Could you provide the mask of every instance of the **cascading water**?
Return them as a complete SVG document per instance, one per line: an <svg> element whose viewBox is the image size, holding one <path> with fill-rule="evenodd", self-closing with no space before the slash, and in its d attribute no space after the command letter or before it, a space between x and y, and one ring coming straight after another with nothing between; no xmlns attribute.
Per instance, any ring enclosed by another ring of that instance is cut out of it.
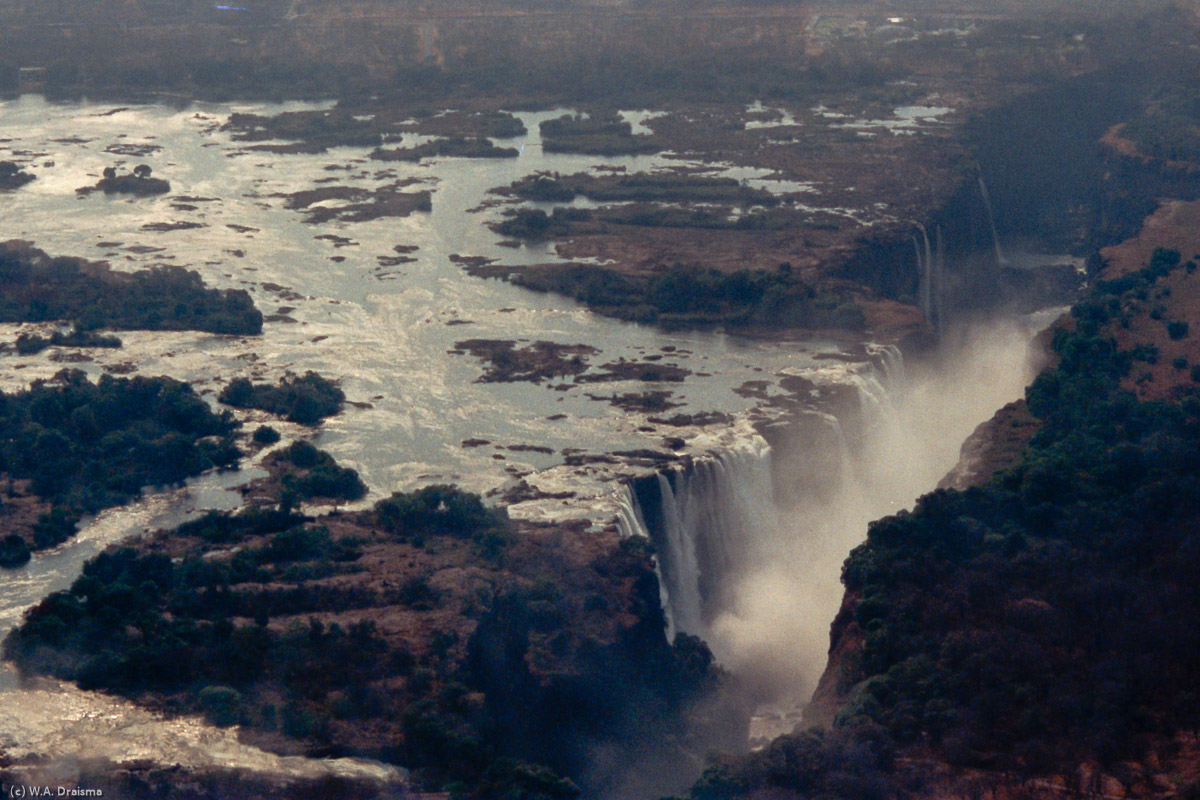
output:
<svg viewBox="0 0 1200 800"><path fill-rule="evenodd" d="M840 567L850 549L864 538L868 522L907 507L937 482L957 461L960 443L1001 404L1020 396L1034 371L1029 342L1050 317L976 327L949 337L949 351L941 354L939 363L906 365L896 347L870 347L868 363L831 365L812 371L814 384L851 387L858 401L836 411L815 409L795 416L788 425L803 446L771 446L760 434L749 434L738 446L695 460L688 466L635 482L625 494L619 525L625 534L648 536L655 544L669 635L689 632L706 640L719 661L737 675L765 708L789 709L780 728L759 728L760 732L780 732L794 725L825 664L830 625L841 600Z"/></svg>
<svg viewBox="0 0 1200 800"><path fill-rule="evenodd" d="M753 562L759 543L779 527L772 490L771 447L757 434L732 449L694 461L688 468L655 475L653 485L641 493L656 496L656 525L647 526L640 499L631 491L626 498L631 508L621 516L635 523L622 529L627 534L643 534L653 539L659 552L658 564L669 637L678 632L703 634L715 610L723 606L729 578Z"/></svg>
<svg viewBox="0 0 1200 800"><path fill-rule="evenodd" d="M939 223L935 230L935 239L936 245L935 256L933 260L933 290L932 295L934 318L939 326L945 323L942 306L943 294L943 284L945 272L945 244L943 238L942 227Z"/></svg>
<svg viewBox="0 0 1200 800"><path fill-rule="evenodd" d="M934 261L930 241L926 227L922 224L916 223L922 237L919 242L915 234L912 236L919 273L918 303L921 310L929 324L936 328L936 320L934 316L934 294L938 290L933 278Z"/></svg>
<svg viewBox="0 0 1200 800"><path fill-rule="evenodd" d="M918 306L928 321L930 313L930 307L929 282L927 270L916 234L911 234L910 239L914 248L915 259L919 277L918 292Z"/></svg>
<svg viewBox="0 0 1200 800"><path fill-rule="evenodd" d="M998 266L1006 265L1008 261L1002 250L994 213L988 188L982 176L979 176L978 182L982 199L984 204L992 237L995 252L996 262Z"/></svg>

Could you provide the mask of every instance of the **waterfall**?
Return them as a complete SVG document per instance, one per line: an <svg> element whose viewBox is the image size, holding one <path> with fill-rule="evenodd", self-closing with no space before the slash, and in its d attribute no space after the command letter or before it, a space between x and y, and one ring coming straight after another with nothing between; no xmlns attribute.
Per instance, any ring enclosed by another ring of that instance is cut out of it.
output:
<svg viewBox="0 0 1200 800"><path fill-rule="evenodd" d="M652 537L637 496L629 484L624 484L617 498L618 507L617 528L622 537L637 537L652 541ZM674 616L669 585L663 570L663 560L661 556L655 555L654 560L656 575L658 580L660 602L666 624L666 637L668 642L673 641L676 633L679 629Z"/></svg>
<svg viewBox="0 0 1200 800"><path fill-rule="evenodd" d="M934 324L933 309L933 282L932 277L933 261L928 233L924 225L917 223L924 245L923 249L915 234L911 237L913 242L920 276L918 295L919 306L927 321L932 325Z"/></svg>
<svg viewBox="0 0 1200 800"><path fill-rule="evenodd" d="M771 447L757 434L732 449L696 459L686 468L656 475L661 514L659 530L650 532L659 553L659 575L669 623L668 636L681 632L705 636L713 614L722 607L729 580L754 560L761 537L771 537L779 525L773 493Z"/></svg>
<svg viewBox="0 0 1200 800"><path fill-rule="evenodd" d="M904 363L903 355L899 347L894 345L867 344L866 349L868 354L872 359L873 365L881 372L884 384L890 388L902 387L907 380Z"/></svg>
<svg viewBox="0 0 1200 800"><path fill-rule="evenodd" d="M807 375L816 383L843 388L826 394L838 404L800 410L764 429L766 438L751 432L734 448L697 457L685 466L634 480L623 493L618 523L623 534L647 536L655 546L661 596L670 638L680 631L704 638L719 663L736 675L756 701L795 725L794 710L805 705L826 663L830 627L844 593L838 577L847 554L864 539L869 522L909 507L918 496L933 489L958 460L960 443L1001 404L1020 396L1032 375L1028 344L1041 326L1033 320L974 324L960 336L949 336L934 370L923 364L906 365L898 348L888 345L868 345L869 364L824 364ZM943 234L939 228L931 236L937 243L934 278L944 252Z"/></svg>
<svg viewBox="0 0 1200 800"><path fill-rule="evenodd" d="M940 307L941 273L944 257L941 242L940 225L936 230L938 245L936 256L933 250L927 228L917 221L915 224L920 233L920 240L914 232L910 237L913 243L919 275L918 294L918 305L930 327L936 330L941 322L939 313Z"/></svg>
<svg viewBox="0 0 1200 800"><path fill-rule="evenodd" d="M916 235L912 234L910 238L913 243L919 277L918 292L918 305L926 319L930 318L929 276L927 267L923 259L923 255Z"/></svg>
<svg viewBox="0 0 1200 800"><path fill-rule="evenodd" d="M992 204L989 191L981 174L978 179L981 195L984 204L993 241L997 265L1000 266L1009 263L1003 253L999 237Z"/></svg>
<svg viewBox="0 0 1200 800"><path fill-rule="evenodd" d="M720 662L761 688L764 697L782 691L810 691L823 664L829 625L840 600L838 577L842 560L865 533L863 501L880 482L881 471L869 462L857 463L853 452L896 449L901 430L890 393L906 385L905 369L900 349L890 345L870 345L870 363L826 372L824 379L855 387L858 407L847 409L852 423L822 409L798 413L789 424L796 438L779 452L759 434L752 434L731 448L697 457L686 465L639 480L621 493L617 525L623 535L647 536L653 543L668 638L686 632L704 638Z"/></svg>
<svg viewBox="0 0 1200 800"><path fill-rule="evenodd" d="M946 321L942 315L943 285L945 265L945 245L942 232L942 227L939 223L935 228L936 251L933 270L932 304L934 312L935 327L942 326Z"/></svg>

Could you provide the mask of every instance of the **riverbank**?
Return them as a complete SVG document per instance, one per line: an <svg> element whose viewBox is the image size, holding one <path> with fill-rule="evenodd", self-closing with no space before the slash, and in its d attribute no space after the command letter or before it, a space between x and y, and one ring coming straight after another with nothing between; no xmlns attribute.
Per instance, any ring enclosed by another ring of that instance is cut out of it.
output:
<svg viewBox="0 0 1200 800"><path fill-rule="evenodd" d="M415 768L418 785L439 786L452 779L492 792L510 785L565 798L577 794L565 775L594 793L653 779L667 762L679 770L709 746L733 746L742 712L704 646L696 640L665 643L652 562L645 547L577 526L544 526L507 522L502 514L447 486L383 500L371 512L327 515L313 521L265 510L207 517L107 553L89 564L72 588L39 604L5 646L25 674L49 672L91 688L118 692L171 713L204 713L217 725L241 724L245 740L281 752L379 757ZM596 747L628 753L627 758L595 760ZM142 587L123 595L122 585Z"/></svg>
<svg viewBox="0 0 1200 800"><path fill-rule="evenodd" d="M821 576L747 586L709 586L711 629L761 690L795 678L763 628L823 640L828 617L818 606L795 628L761 612L778 599L761 586L825 590L865 524L833 488L855 482L853 456L917 431L941 447L958 447L946 418L887 417L896 342L937 357L936 341L972 314L1071 299L1084 258L1142 217L1160 184L1144 164L1091 159L1099 134L1146 104L1162 81L1188 86L1188 24L1169 14L1133 24L1058 16L1029 34L1025 18L879 17L853 9L831 21L765 9L740 20L707 8L671 32L652 19L631 36L623 14L591 22L520 13L510 28L484 13L394 38L428 61L403 67L353 37L387 25L333 25L341 11L314 12L323 48L343 48L347 61L305 80L271 62L296 41L286 25L149 31L119 70L61 67L63 92L132 78L180 35L241 38L245 56L174 65L185 104L209 86L246 97L339 84L339 105L137 107L5 102L5 158L37 178L9 192L3 230L65 253L93 245L121 271L185 262L215 288L242 290L269 314L255 342L181 332L124 335L123 351L87 354L88 376L154 369L213 397L315 370L340 380L349 409L326 425L317 443L335 463L288 446L288 462L355 470L376 493L357 510L308 520L293 516L282 474L262 485L265 510L168 531L100 556L79 581L38 608L12 646L23 665L117 691L175 715L200 711L269 747L319 755L354 752L409 764L431 788L466 775L478 794L649 796L682 789L708 746L735 751L744 745L744 709L697 640L664 641L663 597L649 552L608 527L631 476L681 517L735 495L752 522L777 492L801 508L808 484L834 510L829 560L800 549L755 552L775 568L820 563ZM971 740L974 709L921 684L922 674L942 674L951 693L967 679L908 633L928 618L947 630L957 617L873 572L872 554L906 567L882 525L851 563L857 581L838 626L854 732L784 738L761 759L827 758L834 766L814 777L759 760L723 763L696 792L885 791L924 751L893 752L925 738L957 745L955 768L1026 770L1075 747L1076 727L1046 751L1041 717L1005 721L996 739ZM1148 401L1192 379L1187 257L1077 318L1130 326L1131 368L1122 385ZM1046 573L1059 568L1030 514L999 522L973 506L962 540L979 585L949 574L946 597L997 599L980 614L1032 637L1065 601L991 591L992 557L1016 554ZM138 198L74 195L118 159L147 159L178 194ZM1055 461L996 491L1013 508L1058 490ZM896 536L940 559L936 502L926 502ZM61 367L48 351L13 366L8 385L47 378ZM728 477L757 477L773 448L802 466L746 488ZM378 53L388 73L364 71L379 97L343 83L366 52ZM1100 466L1138 487L1146 465L1125 449ZM512 524L488 516L464 490L511 502ZM1168 41L1135 71L1125 66L1152 33ZM604 42L609 58L588 61L562 40ZM994 358L963 384L985 386L1011 364ZM1088 706L1121 755L1125 745L1106 708ZM483 268L555 297L477 278L462 267ZM711 61L669 77L711 39ZM1123 74L1113 106L1091 102ZM492 48L486 70L470 60L482 41ZM1044 244L1077 260L1026 254ZM466 524L440 525L438 514L462 511ZM915 452L895 447L909 481ZM687 542L676 539L676 565L688 565ZM1030 662L1057 663L1032 642ZM1094 667L1068 660L1062 673Z"/></svg>
<svg viewBox="0 0 1200 800"><path fill-rule="evenodd" d="M773 741L759 756L716 764L691 795L703 798L713 785L726 797L743 797L772 786L785 797L838 785L841 791L895 793L901 784L919 797L1044 796L1073 792L1135 797L1187 796L1200 782L1195 770L1197 709L1189 689L1199 670L1186 626L1173 625L1200 602L1190 578L1196 512L1189 487L1195 481L1197 348L1190 328L1197 278L1194 258L1181 256L1200 252L1194 224L1197 203L1166 202L1136 238L1104 251L1105 266L1091 294L1053 329L1054 363L1031 384L1025 402L1002 411L965 452L958 486L924 496L912 511L875 522L844 568L845 600L833 626L829 662L801 732ZM770 767L780 759L812 765L805 769Z"/></svg>

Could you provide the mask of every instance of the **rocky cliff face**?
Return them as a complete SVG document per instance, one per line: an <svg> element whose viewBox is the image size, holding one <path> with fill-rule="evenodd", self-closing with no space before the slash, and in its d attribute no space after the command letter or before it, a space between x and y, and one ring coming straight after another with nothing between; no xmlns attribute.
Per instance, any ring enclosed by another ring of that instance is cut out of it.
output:
<svg viewBox="0 0 1200 800"><path fill-rule="evenodd" d="M1071 603L1053 589L1053 571L1032 579L1021 564L1030 558L1030 539L985 567L942 550L972 536L963 511L987 496L1021 487L998 518L1023 527L1022 519L1041 519L1034 529L1056 515L1079 515L1080 539L1061 544L1065 561L1074 547L1088 553L1088 566L1071 576L1081 587L1094 580L1122 582L1091 559L1117 545L1120 562L1129 566L1127 542L1139 526L1159 530L1189 524L1160 507L1145 504L1148 495L1132 500L1137 523L1121 516L1127 513L1122 496L1157 471L1191 481L1192 467L1157 452L1147 441L1138 446L1140 466L1118 478L1098 469L1107 494L1075 498L1071 478L1033 488L1044 477L1098 468L1087 465L1097 454L1086 444L1069 462L1045 461L1047 443L1057 438L1092 434L1109 429L1119 441L1138 433L1108 412L1090 422L1090 434L1072 432L1075 422L1067 423L1063 408L1104 403L1104 391L1123 393L1116 403L1132 409L1135 397L1148 414L1177 414L1195 404L1200 339L1191 331L1199 322L1200 202L1168 201L1147 219L1139 235L1103 251L1097 291L1054 326L1053 346L1058 359L1030 389L1028 399L1005 406L964 443L961 463L942 482L942 491L924 498L913 515L905 513L872 526L871 543L859 549L846 567L847 594L831 631L830 661L806 715L805 722L839 729L862 724L862 718L886 719L903 727L924 716L922 741L888 766L889 782L908 772L920 771L924 796L975 797L984 789L996 797L1062 796L1175 797L1198 791L1196 724L1170 722L1178 714L1194 714L1190 700L1159 704L1155 692L1136 689L1114 677L1146 718L1161 720L1142 728L1138 723L1122 723L1121 731L1142 730L1135 744L1077 740L1063 730L1057 742L1050 733L1041 754L1019 749L966 756L966 740L936 732L935 712L920 699L913 705L913 686L900 676L908 665L934 676L932 662L919 664L896 653L898 642L906 636L938 635L943 654L961 637L984 646L988 630L1005 629L1001 639L1011 652L993 665L998 681L1024 682L1019 664L1024 647L1041 647ZM953 576L947 584L966 591L956 597L929 597L923 627L909 631L881 621L893 619L895 603L906 604L924 592L925 581L947 588L946 570ZM991 621L980 609L989 603L972 593L1000 573L1025 584ZM893 541L902 531L926 524L931 538L918 553L902 557ZM1164 629L1161 640L1149 630L1166 621L1130 612L1143 629L1141 659L1176 635ZM1110 389L1073 397L1060 376L1073 371L1085 380L1111 380ZM993 690L985 683L968 690L969 705L953 714L977 715ZM1169 569L1139 592L1195 594L1175 584ZM1099 640L1083 645L1090 671L1107 659ZM1176 551L1164 537L1145 541L1168 562ZM1132 458L1136 448L1127 442L1110 451L1115 459ZM1014 758L1022 766L1015 772L997 770L987 765ZM1032 699L1029 714L1040 713L1055 703L1048 698ZM1062 719L1037 723L1030 732L1057 729ZM1174 670L1193 669L1160 651ZM1186 428L1164 436L1191 441ZM1114 631L1120 624L1113 615L1102 626ZM927 565L913 572L910 558ZM882 674L879 664L900 662ZM986 724L997 731L1002 717ZM898 723L905 714L915 714L908 722Z"/></svg>

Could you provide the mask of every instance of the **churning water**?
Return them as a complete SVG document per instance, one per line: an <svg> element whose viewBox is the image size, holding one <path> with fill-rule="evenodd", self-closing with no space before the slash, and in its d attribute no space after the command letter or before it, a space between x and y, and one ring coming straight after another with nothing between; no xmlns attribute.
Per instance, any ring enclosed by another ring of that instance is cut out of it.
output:
<svg viewBox="0 0 1200 800"><path fill-rule="evenodd" d="M412 165L372 162L366 148L341 147L316 155L282 155L248 149L220 129L232 112L276 113L310 106L119 106L84 103L55 104L27 97L0 104L0 157L24 164L39 180L1 198L0 239L25 238L51 254L105 258L118 270L169 264L196 269L212 287L247 289L263 311L293 320L268 323L261 338L222 337L199 333L121 332L124 347L65 364L54 348L33 358L0 353L2 387L11 390L71 365L91 373L136 371L185 379L211 397L234 376L276 381L285 371L313 370L340 379L353 406L324 424L318 444L361 473L375 495L435 482L454 482L476 491L495 490L522 478L539 489L574 492L570 499L536 499L510 508L515 517L611 519L618 512L625 532L653 535L659 547L664 601L673 629L703 635L724 664L756 684L764 701L785 707L810 691L824 660L829 625L840 597L839 564L872 519L907 505L953 465L962 439L1000 404L1019 395L1030 374L1026 350L1033 324L980 328L929 369L904 368L894 351L876 347L874 365L818 359L839 347L828 342L773 344L702 332L669 333L598 317L570 301L468 276L449 256L481 256L512 265L556 260L552 244L505 248L483 223L500 217L488 191L540 170L568 173L612 166L634 172L680 165L664 155L604 158L542 153L537 123L560 112L518 113L530 133L504 144L520 149L519 159L437 159ZM145 758L162 763L244 765L288 775L325 770L391 775L378 765L280 759L238 744L232 736L193 719L165 721L130 704L49 681L21 688L9 672L0 673L0 749L10 756ZM39 598L72 582L84 560L111 542L232 501L223 489L246 476L203 477L188 490L156 494L129 508L107 512L87 525L79 538L0 578L0 622L5 631ZM447 355L456 341L468 338L539 340L596 347L591 365L654 355L693 372L683 383L651 387L636 381L560 386L476 382L481 370L471 357ZM851 384L860 400L853 424L825 410L812 409L812 447L781 459L746 420L785 378L801 375L818 384ZM432 211L399 218L311 225L286 205L288 193L330 185L373 189L399 181L432 192ZM683 437L697 459L691 467L657 477L654 514L623 493L621 481L637 471L621 462L566 465L566 454L661 448L664 436ZM608 404L603 395L669 388L680 411L735 414L735 421L701 428L666 426ZM77 195L75 189L95 183L104 167L145 163L172 183L173 193L148 200ZM25 326L1 325L0 340L11 341ZM768 385L762 392L735 391L758 380ZM462 447L466 439L487 439L486 447ZM551 452L508 449L532 443ZM396 264L397 246L413 260Z"/></svg>

